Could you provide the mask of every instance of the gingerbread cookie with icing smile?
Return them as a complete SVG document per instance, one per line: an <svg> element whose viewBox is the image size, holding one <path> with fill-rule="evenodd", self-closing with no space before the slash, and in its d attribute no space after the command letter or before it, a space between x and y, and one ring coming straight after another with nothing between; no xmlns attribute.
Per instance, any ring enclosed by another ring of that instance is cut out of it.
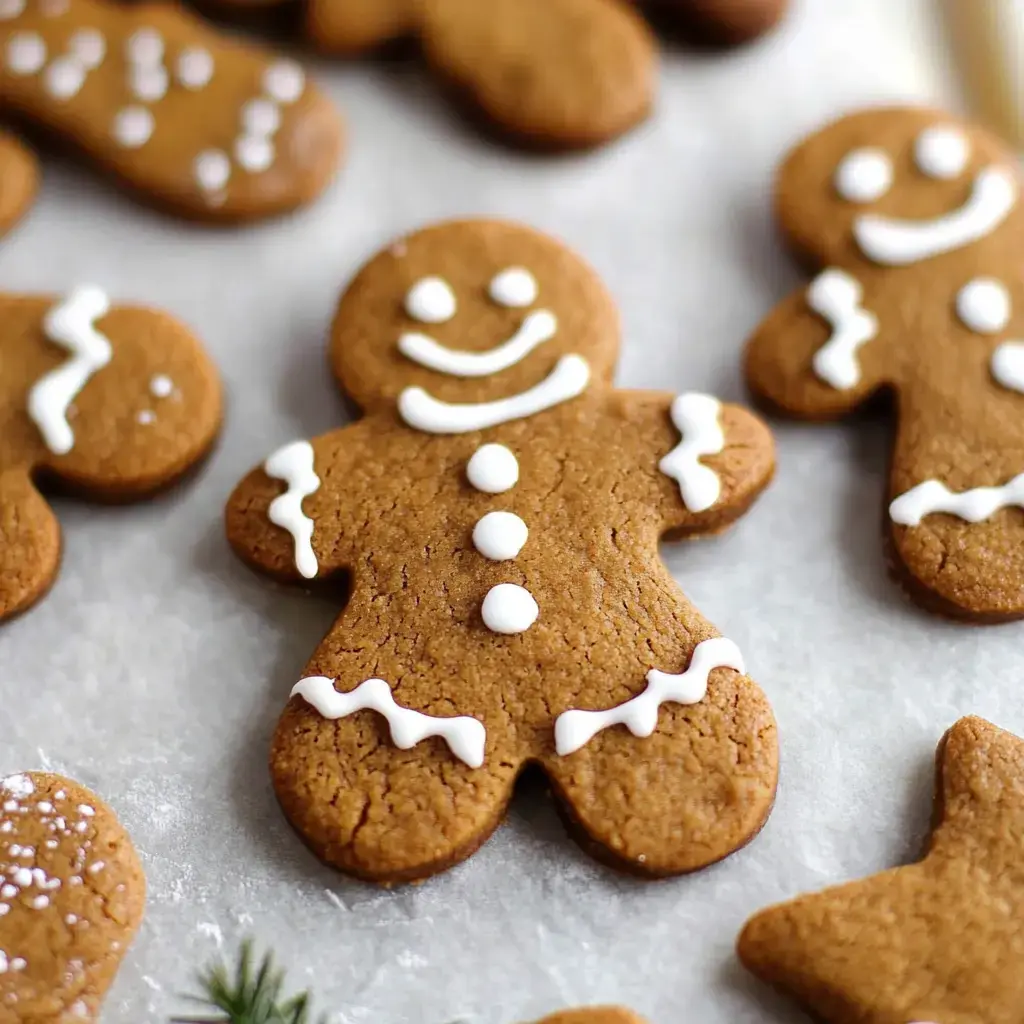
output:
<svg viewBox="0 0 1024 1024"><path fill-rule="evenodd" d="M661 876L694 870L728 855L755 835L771 810L777 771L776 731L768 701L743 671L743 657L684 597L657 557L659 538L714 533L738 518L765 487L773 471L773 443L765 426L749 412L705 395L618 391L611 385L620 334L615 306L593 271L561 244L522 226L466 220L423 229L381 252L356 276L341 300L332 331L331 358L336 377L366 415L352 426L280 449L241 483L227 505L227 536L242 559L279 579L299 582L343 576L352 583L348 606L312 658L278 726L270 762L275 786L286 815L318 854L348 873L384 883L425 878L473 854L501 821L519 773L530 763L544 769L575 837L595 856L640 875Z"/></svg>
<svg viewBox="0 0 1024 1024"><path fill-rule="evenodd" d="M83 496L106 501L134 501L170 484L195 465L211 447L221 421L221 393L217 373L195 338L172 317L153 310L112 305L102 290L91 286L74 289L67 297L0 296L0 363L4 370L0 392L0 620L26 609L45 594L58 572L61 542L59 523L35 484L55 482Z"/></svg>
<svg viewBox="0 0 1024 1024"><path fill-rule="evenodd" d="M250 220L290 210L315 199L333 178L341 154L342 130L336 111L294 62L225 37L176 6L164 4L121 5L104 0L9 0L0 10L0 94L7 109L75 145L103 169L146 200L189 218L225 221Z"/></svg>
<svg viewBox="0 0 1024 1024"><path fill-rule="evenodd" d="M825 420L844 415L883 390L896 395L898 427L889 480L888 527L900 574L912 596L930 610L981 622L1024 616L1024 206L1016 155L987 131L943 113L924 109L887 109L856 113L817 133L788 157L778 177L777 208L781 226L799 257L821 273L783 302L756 331L746 351L746 373L753 391L776 408L800 418Z"/></svg>
<svg viewBox="0 0 1024 1024"><path fill-rule="evenodd" d="M141 922L145 900L145 879L131 840L108 806L79 784L56 775L32 772L0 779L0 1024L59 1024L96 1021L100 1005Z"/></svg>

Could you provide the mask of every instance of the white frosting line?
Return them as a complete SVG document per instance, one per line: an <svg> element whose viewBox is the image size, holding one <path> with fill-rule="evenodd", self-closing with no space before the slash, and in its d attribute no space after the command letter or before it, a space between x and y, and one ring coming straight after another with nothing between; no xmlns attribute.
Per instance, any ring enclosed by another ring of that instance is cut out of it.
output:
<svg viewBox="0 0 1024 1024"><path fill-rule="evenodd" d="M998 345L991 358L990 367L993 377L999 384L1008 389L1024 393L1024 341L1008 341Z"/></svg>
<svg viewBox="0 0 1024 1024"><path fill-rule="evenodd" d="M92 285L75 288L64 301L47 312L43 321L43 330L48 339L66 349L71 357L38 380L29 391L28 414L40 431L49 450L58 455L68 454L74 446L74 435L67 418L69 407L94 373L108 364L113 355L110 341L95 329L94 322L107 314L110 302L104 292Z"/></svg>
<svg viewBox="0 0 1024 1024"><path fill-rule="evenodd" d="M713 506L720 498L721 484L717 473L699 462L701 457L721 452L725 445L725 438L719 422L721 404L716 398L704 394L688 393L675 398L671 407L671 419L681 435L681 442L659 462L659 471L677 481L684 504L690 512L699 513Z"/></svg>
<svg viewBox="0 0 1024 1024"><path fill-rule="evenodd" d="M555 747L558 755L565 756L580 749L601 731L615 725L625 725L635 737L649 737L655 731L661 704L671 702L687 705L699 703L706 696L709 673L716 668L730 668L741 673L745 671L742 655L734 642L724 638L714 638L701 642L694 651L689 667L682 674L669 674L653 669L647 673L647 686L639 695L611 709L599 711L569 710L559 715L555 724Z"/></svg>
<svg viewBox="0 0 1024 1024"><path fill-rule="evenodd" d="M486 627L493 632L506 635L515 635L526 631L533 625L539 614L539 608L533 596L523 587L515 584L503 583L492 588L485 597L481 609L482 618Z"/></svg>
<svg viewBox="0 0 1024 1024"><path fill-rule="evenodd" d="M515 455L506 447L500 444L490 443L482 446L472 455L467 464L466 471L469 482L477 491L490 494L504 493L515 486L519 478L519 466Z"/></svg>
<svg viewBox="0 0 1024 1024"><path fill-rule="evenodd" d="M334 680L318 675L300 680L292 690L292 696L300 696L324 717L333 720L345 717L362 710L372 710L385 717L389 725L392 742L400 749L410 749L426 738L437 736L444 739L453 754L473 769L483 766L487 732L482 722L468 716L440 718L402 707L395 702L391 689L383 679L369 678L348 694L339 692L334 688Z"/></svg>
<svg viewBox="0 0 1024 1024"><path fill-rule="evenodd" d="M923 482L891 501L889 510L892 521L903 526L918 526L927 515L939 512L949 513L969 522L976 523L988 518L997 511L1008 506L1024 506L1024 472L1000 487L980 487L959 493L952 492L940 481L932 479Z"/></svg>
<svg viewBox="0 0 1024 1024"><path fill-rule="evenodd" d="M828 322L834 331L828 341L815 353L812 363L815 374L826 383L837 389L843 390L857 386L862 376L857 354L859 349L878 334L878 322L876 316L860 306L863 291L859 282L845 271L832 268L820 274L809 287L806 298L811 309Z"/></svg>
<svg viewBox="0 0 1024 1024"><path fill-rule="evenodd" d="M964 247L982 239L995 230L1008 216L1017 199L1018 187L1016 177L1010 169L1001 167L988 167L978 172L969 199L957 211L929 220L913 221L865 213L857 217L853 226L854 237L865 255L879 264L897 266L906 265Z"/></svg>
<svg viewBox="0 0 1024 1024"><path fill-rule="evenodd" d="M979 277L970 281L959 290L956 299L956 308L958 316L963 324L971 330L983 334L996 334L1005 329L1011 317L1012 305L1009 290L999 281L993 278Z"/></svg>
<svg viewBox="0 0 1024 1024"><path fill-rule="evenodd" d="M273 500L268 507L268 518L275 524L285 529L293 536L295 567L304 578L311 579L318 574L318 562L311 543L315 524L302 510L302 500L319 490L321 482L314 469L314 451L309 441L296 441L277 450L268 457L264 464L264 471L270 477L284 481L288 490Z"/></svg>
<svg viewBox="0 0 1024 1024"><path fill-rule="evenodd" d="M590 372L588 362L578 355L566 355L561 358L547 378L533 388L510 397L484 403L449 404L434 398L421 388L413 387L403 389L398 400L399 414L409 427L433 434L456 434L485 429L511 421L528 417L579 396L589 384Z"/></svg>
<svg viewBox="0 0 1024 1024"><path fill-rule="evenodd" d="M850 202L863 203L875 201L888 192L894 179L894 171L891 158L885 151L877 148L868 147L850 151L837 167L834 179L834 185L839 196Z"/></svg>
<svg viewBox="0 0 1024 1024"><path fill-rule="evenodd" d="M426 335L418 333L406 333L399 338L398 348L405 357L421 365L439 372L463 378L481 377L500 372L516 364L538 346L554 337L557 330L557 320L553 314L545 310L538 310L526 316L517 332L506 342L487 351L478 352L448 349Z"/></svg>
<svg viewBox="0 0 1024 1024"><path fill-rule="evenodd" d="M493 561L502 561L515 559L527 542L529 533L526 523L516 514L506 511L492 511L485 514L475 525L472 536L474 546L478 552L486 558Z"/></svg>
<svg viewBox="0 0 1024 1024"><path fill-rule="evenodd" d="M914 154L916 164L919 170L930 177L942 180L950 180L959 176L965 171L970 155L970 147L968 137L959 128L941 125L931 127L921 132L915 141Z"/></svg>
<svg viewBox="0 0 1024 1024"><path fill-rule="evenodd" d="M490 282L488 293L493 302L499 305L512 308L524 308L534 304L538 295L538 284L532 273L523 267L510 267L498 273Z"/></svg>

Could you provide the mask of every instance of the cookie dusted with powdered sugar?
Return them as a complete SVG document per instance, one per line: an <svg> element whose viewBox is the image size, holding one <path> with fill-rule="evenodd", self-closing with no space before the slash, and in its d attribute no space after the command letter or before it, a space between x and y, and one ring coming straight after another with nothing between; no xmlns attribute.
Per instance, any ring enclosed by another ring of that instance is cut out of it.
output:
<svg viewBox="0 0 1024 1024"><path fill-rule="evenodd" d="M96 1021L100 1005L142 920L145 900L145 879L131 840L108 806L79 784L56 775L31 772L0 779L0 1024L57 1024Z"/></svg>
<svg viewBox="0 0 1024 1024"><path fill-rule="evenodd" d="M753 392L776 408L801 419L829 420L851 412L882 391L896 396L896 439L889 475L886 523L899 575L914 598L934 611L979 621L1014 619L1024 615L1024 203L1017 156L987 131L939 111L909 108L869 110L851 115L813 135L789 156L778 175L777 212L781 227L798 256L819 274L775 309L750 340L746 355L746 374Z"/></svg>
<svg viewBox="0 0 1024 1024"><path fill-rule="evenodd" d="M660 538L715 533L742 515L767 484L774 468L772 436L755 415L706 395L620 391L611 385L620 338L617 310L595 273L564 245L522 226L465 220L427 228L395 243L369 262L342 296L332 332L331 361L343 389L366 413L359 423L283 447L241 483L227 505L227 536L242 559L277 578L298 582L348 577L352 591L346 609L310 661L279 724L271 758L274 784L286 814L316 852L348 873L385 883L424 878L470 856L500 823L521 770L533 763L545 771L573 833L594 856L639 875L664 876L696 869L724 857L752 838L769 814L777 777L776 731L768 701L743 671L743 657L683 596L657 555Z"/></svg>
<svg viewBox="0 0 1024 1024"><path fill-rule="evenodd" d="M44 594L57 576L62 541L58 521L37 487L55 483L85 498L119 502L140 499L176 481L205 455L215 439L221 421L221 391L217 372L193 335L169 315L150 309L113 305L103 290L88 286L74 289L66 297L0 296L0 550L0 620L27 608Z"/></svg>
<svg viewBox="0 0 1024 1024"><path fill-rule="evenodd" d="M316 198L334 176L341 154L342 128L334 108L295 62L226 37L177 6L166 4L119 4L102 0L10 0L0 10L0 96L8 110L73 144L102 169L145 200L187 217L226 221L250 220L290 210Z"/></svg>

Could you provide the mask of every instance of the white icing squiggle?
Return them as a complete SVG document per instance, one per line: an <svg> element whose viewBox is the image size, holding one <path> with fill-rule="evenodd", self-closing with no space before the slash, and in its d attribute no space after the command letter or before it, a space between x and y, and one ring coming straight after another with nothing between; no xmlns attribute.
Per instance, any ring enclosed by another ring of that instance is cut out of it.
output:
<svg viewBox="0 0 1024 1024"><path fill-rule="evenodd" d="M999 345L992 355L990 365L991 372L996 381L1005 388L1019 392L1024 394L1024 342L1018 341L1008 341Z"/></svg>
<svg viewBox="0 0 1024 1024"><path fill-rule="evenodd" d="M720 453L725 445L725 438L719 422L721 404L715 397L689 392L675 398L671 407L671 419L681 435L681 442L659 462L659 471L677 480L684 505L690 512L699 513L713 506L720 498L721 484L717 473L698 461L704 456Z"/></svg>
<svg viewBox="0 0 1024 1024"><path fill-rule="evenodd" d="M444 739L452 753L471 768L483 766L487 732L482 722L467 716L443 718L428 715L397 705L389 685L380 678L369 678L348 694L335 690L333 680L322 676L302 678L294 687L290 695L301 697L327 719L336 720L363 710L373 710L388 720L392 742L400 749L410 749L426 738L434 736Z"/></svg>
<svg viewBox="0 0 1024 1024"><path fill-rule="evenodd" d="M587 387L590 377L589 364L579 355L567 355L560 358L554 369L544 381L529 390L504 399L483 403L449 404L436 399L421 388L412 387L402 390L398 400L399 414L409 427L433 434L458 434L484 429L531 416L579 396Z"/></svg>
<svg viewBox="0 0 1024 1024"><path fill-rule="evenodd" d="M858 245L867 257L879 264L897 266L907 265L973 244L993 232L1008 216L1017 199L1018 185L1013 172L1006 168L988 167L978 173L970 197L957 211L929 220L913 221L874 214L862 214L854 221L853 232Z"/></svg>
<svg viewBox="0 0 1024 1024"><path fill-rule="evenodd" d="M321 482L314 470L314 451L309 441L297 441L282 447L268 457L264 464L264 471L270 477L284 481L289 489L270 503L267 514L271 522L287 530L293 536L296 568L304 578L311 579L318 574L318 562L311 543L315 523L302 511L302 500L319 490Z"/></svg>
<svg viewBox="0 0 1024 1024"><path fill-rule="evenodd" d="M557 320L553 314L545 310L538 310L525 317L518 331L506 342L487 351L479 352L448 349L423 333L406 333L399 338L398 348L405 357L427 368L453 376L467 378L487 376L506 370L516 364L538 346L554 337L557 329Z"/></svg>
<svg viewBox="0 0 1024 1024"><path fill-rule="evenodd" d="M67 418L69 407L95 372L107 365L112 357L112 348L109 340L95 329L94 322L109 312L109 300L103 291L92 285L75 288L62 303L48 311L44 317L43 328L46 337L71 353L71 357L58 367L46 374L33 385L28 395L28 414L40 431L49 450L58 455L68 454L74 446L74 434Z"/></svg>
<svg viewBox="0 0 1024 1024"><path fill-rule="evenodd" d="M808 303L812 310L827 321L834 331L828 341L815 353L812 363L815 374L826 383L839 390L855 387L861 379L861 369L857 357L858 349L877 335L878 323L876 316L860 306L863 290L859 282L847 272L831 267L814 279L807 292Z"/></svg>
<svg viewBox="0 0 1024 1024"><path fill-rule="evenodd" d="M1002 508L1012 506L1024 507L1024 472L1000 487L980 487L958 493L952 492L942 483L936 479L927 480L901 495L891 502L889 510L892 521L903 526L918 526L927 515L939 512L945 512L972 523L982 522Z"/></svg>
<svg viewBox="0 0 1024 1024"><path fill-rule="evenodd" d="M634 736L643 738L652 735L656 727L661 704L671 702L689 705L699 703L706 696L709 673L716 668L730 668L741 673L745 671L741 652L733 642L724 638L714 638L702 642L695 648L689 667L681 674L669 674L653 669L647 673L647 686L641 694L616 707L604 711L569 710L559 715L555 724L555 747L558 755L565 756L580 749L601 731L615 725L625 725Z"/></svg>

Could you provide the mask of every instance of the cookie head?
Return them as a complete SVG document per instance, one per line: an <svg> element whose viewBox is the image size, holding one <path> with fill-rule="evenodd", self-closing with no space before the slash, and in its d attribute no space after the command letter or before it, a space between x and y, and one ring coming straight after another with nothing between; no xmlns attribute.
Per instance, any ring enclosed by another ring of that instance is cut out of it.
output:
<svg viewBox="0 0 1024 1024"><path fill-rule="evenodd" d="M480 220L445 223L413 234L374 257L355 278L341 300L332 329L331 356L333 368L346 393L364 409L381 408L425 393L431 401L458 404L492 402L563 388L579 393L593 382L610 383L618 350L619 322L614 303L594 271L568 248L528 228L501 222Z"/></svg>
<svg viewBox="0 0 1024 1024"><path fill-rule="evenodd" d="M780 170L776 199L779 219L794 250L814 268L822 265L903 267L978 246L990 248L995 256L1008 255L1024 224L1013 155L996 138L947 114L920 108L873 109L846 117L815 134L791 154Z"/></svg>

